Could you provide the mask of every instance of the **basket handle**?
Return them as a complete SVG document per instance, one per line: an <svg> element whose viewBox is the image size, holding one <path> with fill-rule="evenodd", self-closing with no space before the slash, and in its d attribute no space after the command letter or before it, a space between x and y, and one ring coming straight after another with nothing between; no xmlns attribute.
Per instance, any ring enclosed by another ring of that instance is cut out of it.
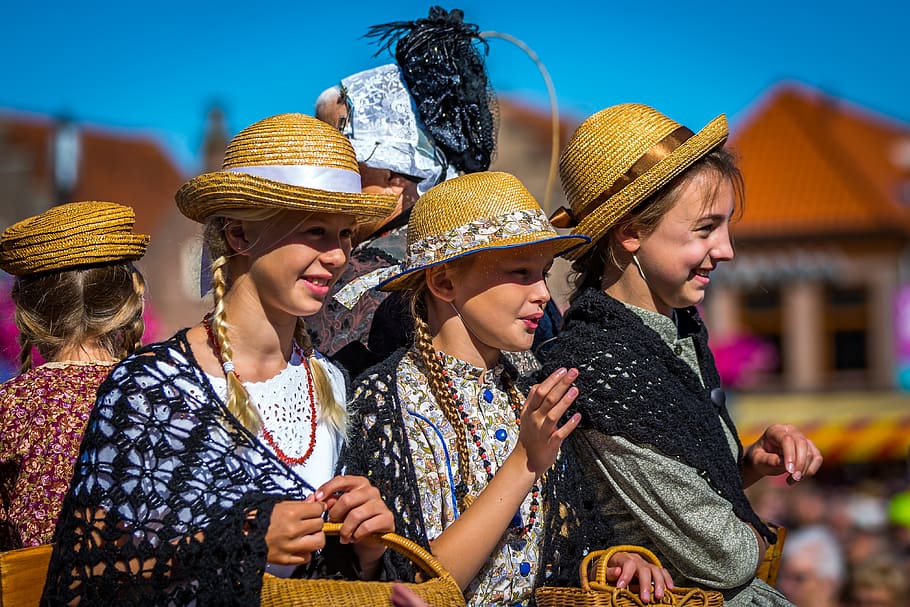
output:
<svg viewBox="0 0 910 607"><path fill-rule="evenodd" d="M449 575L447 571L433 555L415 542L393 532L372 534L371 538L407 557L425 573L433 577L445 577ZM322 531L328 536L338 536L342 527L342 523L332 522L324 522Z"/></svg>
<svg viewBox="0 0 910 607"><path fill-rule="evenodd" d="M579 575L583 590L591 590L591 584L602 589L607 586L606 574L608 563L611 557L619 552L637 553L653 564L662 567L662 563L655 554L646 548L635 545L617 545L606 549L589 552L583 559L579 567ZM593 559L597 559L593 580L589 583L588 573L590 564Z"/></svg>

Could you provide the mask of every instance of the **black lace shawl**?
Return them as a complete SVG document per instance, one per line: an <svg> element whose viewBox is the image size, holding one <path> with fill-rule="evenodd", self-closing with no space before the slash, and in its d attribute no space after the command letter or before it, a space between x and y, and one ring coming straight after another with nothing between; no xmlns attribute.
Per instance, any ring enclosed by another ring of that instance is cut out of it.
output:
<svg viewBox="0 0 910 607"><path fill-rule="evenodd" d="M348 407L350 418L348 435L339 460L339 473L365 476L378 489L390 510L394 513L396 532L430 550L421 505L419 490L397 388L397 368L407 350L400 349L387 359L368 370L355 381L354 398ZM395 578L413 582L416 571L411 561L392 553Z"/></svg>
<svg viewBox="0 0 910 607"><path fill-rule="evenodd" d="M566 314L563 329L548 350L540 378L562 366L579 368L577 409L582 415L581 428L591 428L607 435L620 436L636 444L651 447L696 469L717 493L731 503L735 515L754 526L770 542L776 539L751 508L742 486L742 446L737 459L732 458L722 423L736 436L736 431L725 405L712 403L711 394L721 383L708 343L707 331L694 307L676 310L680 335L693 335L704 385L686 362L672 352L660 336L620 302L594 289L581 294ZM590 550L624 543L622 537L615 537L609 521L603 521L589 488L584 482L584 468L596 459L576 430L565 442L560 457L550 472L544 545L542 551L541 582L552 585L577 585L579 560Z"/></svg>
<svg viewBox="0 0 910 607"><path fill-rule="evenodd" d="M267 551L265 536L274 504L281 499L302 499L313 490L229 414L193 357L183 330L166 342L147 346L117 365L99 389L54 538L55 543L42 604L117 605L258 605Z"/></svg>

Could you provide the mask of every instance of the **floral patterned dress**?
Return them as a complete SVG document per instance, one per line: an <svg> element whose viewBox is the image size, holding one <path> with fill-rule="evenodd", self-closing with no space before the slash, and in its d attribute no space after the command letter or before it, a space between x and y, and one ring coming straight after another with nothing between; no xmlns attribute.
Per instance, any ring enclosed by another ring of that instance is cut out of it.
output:
<svg viewBox="0 0 910 607"><path fill-rule="evenodd" d="M67 491L89 414L95 402L97 390L112 368L113 363L60 362L43 364L0 385L0 501L0 531L3 550L51 542L62 501Z"/></svg>
<svg viewBox="0 0 910 607"><path fill-rule="evenodd" d="M350 407L355 412L346 452L341 459L349 465L348 473L365 474L379 488L396 517L396 529L423 545L436 538L459 516L455 489L462 481L459 473L456 432L437 405L425 377L409 352L399 360L395 369L394 389L390 390L393 379L382 372L368 376L358 387ZM486 563L464 593L469 605L524 605L530 600L536 577L542 516L526 533L522 528L536 518L530 515L536 499L530 493ZM494 475L518 441L518 425L502 380L502 365L486 371L449 356L444 356L444 366L455 387L468 420L474 424L479 445L486 453ZM480 450L468 434L471 478L466 481L469 496L476 498L487 485L487 474L479 454ZM376 433L389 434L390 443L374 444L369 436ZM385 477L392 468L400 469L397 480ZM394 437L400 431L403 439L401 445ZM421 521L410 521L418 511ZM395 410L384 413L390 404Z"/></svg>

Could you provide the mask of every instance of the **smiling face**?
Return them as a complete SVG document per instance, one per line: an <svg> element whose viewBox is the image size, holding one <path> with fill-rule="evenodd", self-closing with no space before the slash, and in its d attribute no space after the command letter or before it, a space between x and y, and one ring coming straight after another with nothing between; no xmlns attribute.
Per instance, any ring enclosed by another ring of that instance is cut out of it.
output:
<svg viewBox="0 0 910 607"><path fill-rule="evenodd" d="M434 341L436 347L463 360L473 361L478 353L488 367L496 362L501 351L524 351L530 348L544 308L551 297L544 279L553 262L553 243L541 243L527 246L482 251L468 256L462 260L431 271L447 278L443 301L436 301L437 306L450 316Z"/></svg>
<svg viewBox="0 0 910 607"><path fill-rule="evenodd" d="M651 232L644 234L625 234L622 245L630 254L634 253L641 270L632 262L627 266L614 292L608 288L607 292L632 305L669 315L674 308L683 308L701 303L710 280L710 273L723 261L731 260L734 255L729 229L736 202L735 192L731 181L711 169L698 172L678 186L676 201Z"/></svg>
<svg viewBox="0 0 910 607"><path fill-rule="evenodd" d="M258 297L263 308L296 316L309 316L320 310L331 287L344 270L350 255L352 234L355 224L354 218L348 215L286 211L267 221L241 221L246 247L237 253L246 260L246 288Z"/></svg>

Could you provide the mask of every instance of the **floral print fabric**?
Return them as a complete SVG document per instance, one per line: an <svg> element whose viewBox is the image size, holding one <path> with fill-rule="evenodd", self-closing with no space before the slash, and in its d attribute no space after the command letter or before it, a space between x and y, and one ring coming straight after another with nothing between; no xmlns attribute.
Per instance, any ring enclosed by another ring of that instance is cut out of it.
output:
<svg viewBox="0 0 910 607"><path fill-rule="evenodd" d="M398 389L404 410L403 415L416 477L420 486L421 505L428 539L435 539L456 519L456 508L453 486L460 483L455 429L448 422L432 396L426 379L409 356L405 356L398 367ZM489 458L494 474L510 453L518 438L518 427L508 394L503 387L501 379L502 366L485 371L459 360L445 355L445 367L457 390L466 415L476 426L479 439ZM466 590L468 605L506 605L525 604L530 600L537 568L540 523L536 523L524 536L509 528L486 564ZM476 498L487 485L486 474L476 446L468 435L471 477L468 481L469 495ZM532 501L530 494L524 501L515 520L527 524Z"/></svg>
<svg viewBox="0 0 910 607"><path fill-rule="evenodd" d="M15 377L0 386L0 495L1 500L0 523L3 529L1 550L50 543L62 502L67 490L88 418L95 401L97 390L113 366L109 363L48 363Z"/></svg>

